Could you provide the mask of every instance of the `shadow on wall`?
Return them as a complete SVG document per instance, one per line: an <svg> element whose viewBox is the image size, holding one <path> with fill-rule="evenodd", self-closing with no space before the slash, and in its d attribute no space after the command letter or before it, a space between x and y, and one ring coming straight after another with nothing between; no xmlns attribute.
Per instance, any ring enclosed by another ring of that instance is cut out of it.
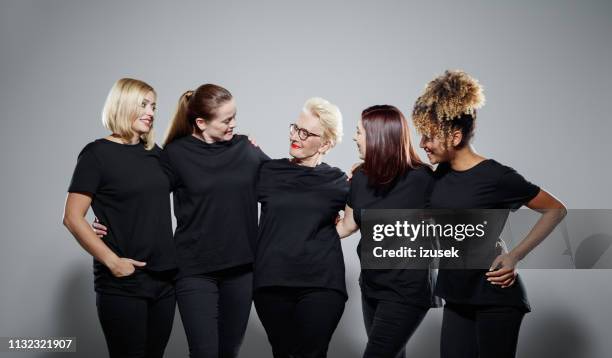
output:
<svg viewBox="0 0 612 358"><path fill-rule="evenodd" d="M569 307L567 310L549 310L545 312L542 310L527 314L525 317L522 328L516 357L533 358L549 357L562 358L591 357L594 353L591 348L593 343L590 338L588 327L581 324L582 318L572 315L572 311ZM525 323L528 323L530 333L526 335ZM533 321L530 320L530 315L533 315Z"/></svg>
<svg viewBox="0 0 612 358"><path fill-rule="evenodd" d="M589 236L584 239L577 248L575 254L574 259L576 268L581 269L590 269L595 267L599 262L602 257L612 245L612 236L601 233ZM596 268L601 268L608 269L612 268L612 262L603 262Z"/></svg>

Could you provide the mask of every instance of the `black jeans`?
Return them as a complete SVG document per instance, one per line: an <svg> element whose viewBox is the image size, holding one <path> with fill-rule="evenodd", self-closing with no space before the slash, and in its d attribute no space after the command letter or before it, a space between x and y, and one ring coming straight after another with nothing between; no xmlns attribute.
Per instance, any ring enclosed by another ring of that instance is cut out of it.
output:
<svg viewBox="0 0 612 358"><path fill-rule="evenodd" d="M441 338L441 358L515 358L520 326L525 312L518 307L504 306L484 306L447 303L444 308Z"/></svg>
<svg viewBox="0 0 612 358"><path fill-rule="evenodd" d="M176 303L171 275L149 273L137 270L132 277L127 277L119 280L128 280L142 292L142 296L128 296L98 292L96 296L96 302L99 319L105 336L110 358L136 357L159 358L163 356L173 325Z"/></svg>
<svg viewBox="0 0 612 358"><path fill-rule="evenodd" d="M256 290L254 296L255 307L268 336L275 358L301 358L310 357L315 358L326 357L329 343L345 308L346 297L335 289L317 288L285 287L264 287Z"/></svg>
<svg viewBox="0 0 612 358"><path fill-rule="evenodd" d="M250 266L230 269L218 272L189 276L178 279L176 283L176 292L178 305L189 347L189 353L192 358L210 357L219 358L237 357L246 330L252 302L252 270Z"/></svg>
<svg viewBox="0 0 612 358"><path fill-rule="evenodd" d="M363 357L366 358L372 358L376 357L383 358L401 358L405 357L405 346L408 341L426 315L428 308L419 307L419 306L369 298L362 294L362 308L364 321L368 338L368 342Z"/></svg>

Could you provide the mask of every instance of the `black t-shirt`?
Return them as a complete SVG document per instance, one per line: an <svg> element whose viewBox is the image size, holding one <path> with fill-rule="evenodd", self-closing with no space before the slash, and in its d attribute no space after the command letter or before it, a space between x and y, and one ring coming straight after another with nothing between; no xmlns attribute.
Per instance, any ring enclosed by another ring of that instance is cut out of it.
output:
<svg viewBox="0 0 612 358"><path fill-rule="evenodd" d="M492 159L488 159L465 171L455 171L446 163L440 165L436 171L436 182L430 199L431 207L435 209L441 208L454 209L503 209L516 210L539 194L540 188L526 180L512 168L503 165ZM499 305L516 306L527 311L531 310L520 276L512 286L505 288L493 285L486 280L485 274L488 270L440 270L436 286L435 293L449 302L466 304L487 305Z"/></svg>
<svg viewBox="0 0 612 358"><path fill-rule="evenodd" d="M274 286L299 287L317 287L335 289L346 295L344 260L340 240L335 227L335 219L339 211L344 208L349 188L346 175L339 169L323 163L315 167L299 166L285 159L267 161L261 166L258 184L258 197L261 204L261 213L254 270L254 288Z"/></svg>
<svg viewBox="0 0 612 358"><path fill-rule="evenodd" d="M349 199L347 203L352 209L355 222L361 227L361 209L420 209L426 207L431 189L434 183L433 172L427 166L408 171L395 182L392 187L382 191L368 185L368 178L362 170L356 171L351 181ZM424 307L430 307L432 303L431 286L428 270L406 269L362 269L360 277L360 285L363 293L366 297L402 303L407 303ZM360 256L361 242L356 250Z"/></svg>
<svg viewBox="0 0 612 358"><path fill-rule="evenodd" d="M148 263L142 270L153 271L166 271L176 268L176 260L170 212L169 182L160 165L159 160L161 149L157 146L147 151L141 143L133 145L116 143L105 139L99 139L85 146L79 155L68 191L93 194L92 205L93 211L100 222L108 227L108 234L102 238L105 244L120 257L130 258ZM109 269L100 262L94 259L94 272L97 292L120 293L122 289L121 281L130 281L126 278L117 280L113 277Z"/></svg>
<svg viewBox="0 0 612 358"><path fill-rule="evenodd" d="M260 149L252 145L246 136L235 135L231 140L209 144L191 135L176 140L166 146L162 153L162 164L169 178L173 189L174 211L177 222L175 240L181 276L213 272L253 263L253 247L257 232L257 200L255 191L258 169L262 161L269 159Z"/></svg>

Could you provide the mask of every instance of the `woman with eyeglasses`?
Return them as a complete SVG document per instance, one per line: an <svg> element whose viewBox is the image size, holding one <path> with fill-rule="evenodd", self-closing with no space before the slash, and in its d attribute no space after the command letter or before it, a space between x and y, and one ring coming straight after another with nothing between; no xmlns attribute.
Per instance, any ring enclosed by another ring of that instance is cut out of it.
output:
<svg viewBox="0 0 612 358"><path fill-rule="evenodd" d="M341 170L322 162L323 156L342 139L342 116L336 106L321 98L310 98L305 104L296 122L290 125L290 159L281 159L265 162L260 169L257 189L261 212L254 270L254 301L257 312L266 331L275 357L325 357L332 336L342 315L347 297L343 256L339 238L335 228L335 219L345 203L348 190L347 178Z"/></svg>
<svg viewBox="0 0 612 358"><path fill-rule="evenodd" d="M345 238L362 227L362 209L421 209L426 207L429 194L434 182L433 174L430 168L420 160L411 143L407 120L398 108L388 105L376 105L363 110L354 139L357 145L359 156L363 163L355 169L343 218L336 224L340 238ZM363 316L368 339L363 357L405 357L405 345L422 321L432 304L431 286L428 269L362 269L360 276ZM361 240L357 252L361 259Z"/></svg>
<svg viewBox="0 0 612 358"><path fill-rule="evenodd" d="M111 134L88 144L80 153L68 191L63 222L82 247L94 257L94 283L98 315L106 340L110 357L162 357L171 332L176 306L173 279L177 269L170 212L170 183L160 164L160 148L154 144L153 126L157 94L151 86L139 80L124 78L116 82L110 91L103 109L102 122ZM112 228L104 238L98 238L92 231L85 217L90 207L98 218Z"/></svg>

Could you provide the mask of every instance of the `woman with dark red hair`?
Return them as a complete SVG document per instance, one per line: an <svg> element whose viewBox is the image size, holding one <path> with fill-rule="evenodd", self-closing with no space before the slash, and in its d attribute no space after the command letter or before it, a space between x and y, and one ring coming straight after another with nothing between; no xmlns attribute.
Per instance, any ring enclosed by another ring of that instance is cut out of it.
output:
<svg viewBox="0 0 612 358"><path fill-rule="evenodd" d="M337 231L341 238L347 237L361 227L361 209L420 209L425 208L433 182L432 170L420 160L411 144L408 126L404 115L395 107L388 105L377 105L365 109L357 126L357 132L354 138L358 148L359 156L364 162L354 171L344 217L337 224ZM364 357L405 357L405 344L421 322L432 303L431 288L428 269L401 270L397 269L361 269L360 284L362 292L362 308L368 339Z"/></svg>

